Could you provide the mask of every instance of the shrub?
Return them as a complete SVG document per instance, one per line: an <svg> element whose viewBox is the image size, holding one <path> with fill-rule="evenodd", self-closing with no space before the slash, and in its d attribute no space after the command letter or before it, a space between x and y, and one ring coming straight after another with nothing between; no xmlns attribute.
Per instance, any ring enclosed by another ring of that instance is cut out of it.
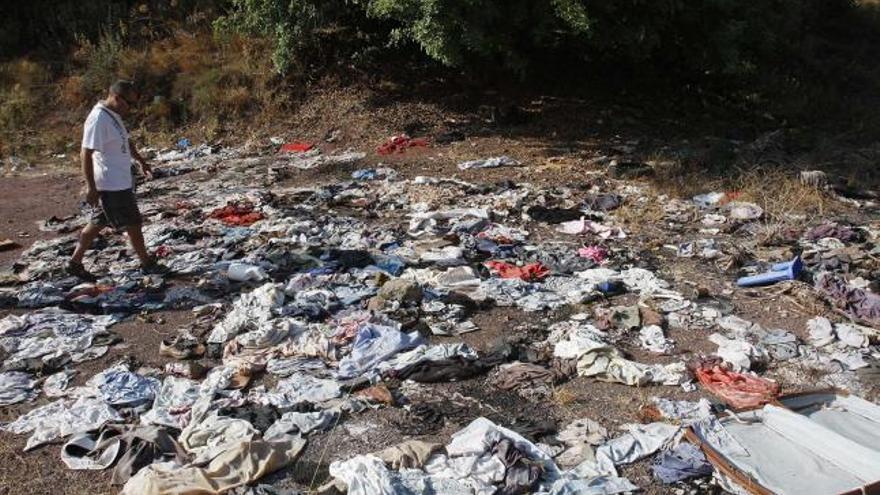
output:
<svg viewBox="0 0 880 495"><path fill-rule="evenodd" d="M275 43L272 55L272 60L277 71L282 74L290 73L302 54L321 49L319 41L321 31L343 28L360 29L366 24L366 18L357 0L231 0L232 7L227 15L217 19L214 25L218 33L224 35L234 32L241 32L271 38Z"/></svg>
<svg viewBox="0 0 880 495"><path fill-rule="evenodd" d="M38 63L26 59L22 59L0 65L0 111L0 130L5 134L11 134L24 130L31 124L44 112L50 108L49 85L50 76L45 67Z"/></svg>
<svg viewBox="0 0 880 495"><path fill-rule="evenodd" d="M117 71L124 49L124 45L121 34L111 30L105 30L97 42L95 43L87 39L81 39L78 48L73 55L74 63L82 67L81 80L83 92L90 99L104 94L109 86L119 77Z"/></svg>
<svg viewBox="0 0 880 495"><path fill-rule="evenodd" d="M760 69L777 72L799 63L804 43L831 18L838 18L853 10L852 0L659 0L608 0L601 2L572 0L232 0L230 12L214 24L221 33L236 30L270 37L276 43L272 57L278 71L286 74L296 63L303 64L313 55L320 35L329 31L355 31L363 34L360 49L370 49L362 43L416 47L431 59L448 66L461 67L478 73L498 66L522 76L549 68L579 66L585 72L623 69L633 73L659 71L668 79L715 77L751 77Z"/></svg>

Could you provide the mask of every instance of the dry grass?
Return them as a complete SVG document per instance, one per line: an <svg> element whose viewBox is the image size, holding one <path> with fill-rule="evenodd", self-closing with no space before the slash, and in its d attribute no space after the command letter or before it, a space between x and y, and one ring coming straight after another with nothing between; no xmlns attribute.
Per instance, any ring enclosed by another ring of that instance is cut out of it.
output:
<svg viewBox="0 0 880 495"><path fill-rule="evenodd" d="M0 65L0 136L2 136L0 152L12 154L18 150L36 121L47 111L48 107L44 104L46 95L50 91L49 80L49 71L42 65L27 59L18 59Z"/></svg>
<svg viewBox="0 0 880 495"><path fill-rule="evenodd" d="M761 206L770 217L777 220L782 220L792 218L800 218L807 222L812 222L822 216L826 215L831 204L831 200L823 191L818 188L801 184L794 172L779 170L756 170L736 177L732 182L733 190L741 193L740 200L753 202Z"/></svg>
<svg viewBox="0 0 880 495"><path fill-rule="evenodd" d="M615 220L624 226L628 226L648 224L653 224L657 225L662 224L664 216L664 211L662 205L653 196L649 196L647 200L643 203L625 202L614 212L614 216Z"/></svg>
<svg viewBox="0 0 880 495"><path fill-rule="evenodd" d="M679 162L666 162L664 166L656 167L658 173L653 183L658 192L677 198L687 199L699 194L714 191L725 191L739 194L736 199L755 203L764 209L767 218L777 222L812 222L826 215L837 205L825 192L815 187L802 184L799 179L798 172L792 168L765 168L743 165L729 167L725 173L711 174L705 170L692 166L688 167Z"/></svg>
<svg viewBox="0 0 880 495"><path fill-rule="evenodd" d="M196 141L218 139L243 130L236 123L246 119L256 127L282 120L289 105L290 97L279 88L268 59L259 55L268 49L262 40L233 38L219 41L207 30L191 32L179 29L174 35L142 47L126 46L118 36L107 33L96 44L84 40L72 55L68 69L53 82L46 65L22 59L0 64L0 157L15 155L31 162L44 161L47 155L64 152L75 144L82 118L95 101L103 97L110 83L119 78L133 79L142 90L137 112L126 120L136 139L169 146L182 134ZM35 123L42 119L38 134Z"/></svg>
<svg viewBox="0 0 880 495"><path fill-rule="evenodd" d="M578 398L577 394L573 392L564 386L554 387L553 393L552 400L554 404L561 407L565 407L570 405L574 403Z"/></svg>

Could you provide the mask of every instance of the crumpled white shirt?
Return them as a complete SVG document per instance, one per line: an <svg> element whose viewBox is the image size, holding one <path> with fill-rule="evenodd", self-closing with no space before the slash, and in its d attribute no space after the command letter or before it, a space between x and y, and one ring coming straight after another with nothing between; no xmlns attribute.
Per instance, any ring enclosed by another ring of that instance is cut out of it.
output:
<svg viewBox="0 0 880 495"><path fill-rule="evenodd" d="M105 424L112 421L123 421L122 417L101 398L89 397L81 397L75 401L63 399L50 403L32 410L4 427L6 431L17 434L32 433L26 443L25 452L40 445L64 438L72 434L98 429Z"/></svg>

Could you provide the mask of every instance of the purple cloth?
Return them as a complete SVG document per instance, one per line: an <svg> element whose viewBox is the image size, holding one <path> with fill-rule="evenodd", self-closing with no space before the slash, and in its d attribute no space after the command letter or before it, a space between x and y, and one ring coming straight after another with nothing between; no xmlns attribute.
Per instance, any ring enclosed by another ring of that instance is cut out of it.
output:
<svg viewBox="0 0 880 495"><path fill-rule="evenodd" d="M828 272L817 275L815 284L818 290L828 298L834 306L838 307L852 317L863 321L874 326L880 325L880 295L858 288L848 286L845 280Z"/></svg>
<svg viewBox="0 0 880 495"><path fill-rule="evenodd" d="M833 223L826 223L812 228L805 232L804 237L808 240L815 241L822 238L835 238L845 242L860 242L862 237L860 232L848 226L844 226Z"/></svg>
<svg viewBox="0 0 880 495"><path fill-rule="evenodd" d="M713 468L699 448L689 443L682 442L673 449L662 451L652 466L655 477L664 483L669 484L689 478L709 475L713 472Z"/></svg>

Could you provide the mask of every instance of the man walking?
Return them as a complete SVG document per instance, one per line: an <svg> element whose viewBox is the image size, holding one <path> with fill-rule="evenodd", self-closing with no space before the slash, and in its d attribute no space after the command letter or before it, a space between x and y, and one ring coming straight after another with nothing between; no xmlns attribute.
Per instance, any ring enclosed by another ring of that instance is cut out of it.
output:
<svg viewBox="0 0 880 495"><path fill-rule="evenodd" d="M68 273L84 280L95 281L96 277L84 268L82 261L86 251L104 228L110 226L118 230L124 229L135 252L140 261L142 272L146 274L164 273L168 270L149 256L145 246L142 230L142 219L136 202L131 159L135 159L140 165L145 176L151 177L151 169L132 143L121 117L128 115L137 97L133 84L129 81L120 80L111 85L107 98L94 106L85 122L81 150L81 164L87 187L87 202L98 209L82 231L78 244L67 267Z"/></svg>

